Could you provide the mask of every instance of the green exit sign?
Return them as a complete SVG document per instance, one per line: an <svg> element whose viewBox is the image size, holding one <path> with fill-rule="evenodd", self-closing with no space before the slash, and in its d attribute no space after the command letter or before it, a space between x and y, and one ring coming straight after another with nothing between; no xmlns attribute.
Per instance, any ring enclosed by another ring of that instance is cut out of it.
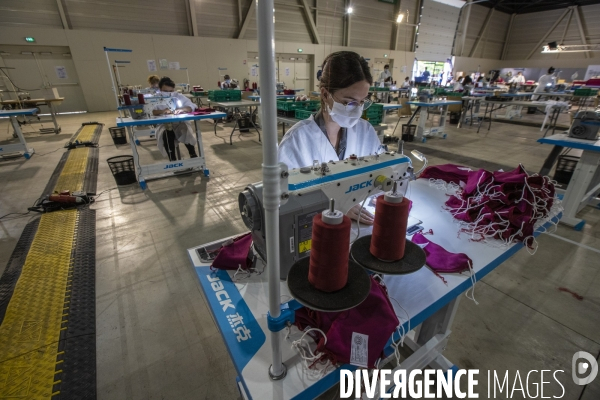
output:
<svg viewBox="0 0 600 400"><path fill-rule="evenodd" d="M35 42L35 38L33 37L25 37L26 42Z"/></svg>

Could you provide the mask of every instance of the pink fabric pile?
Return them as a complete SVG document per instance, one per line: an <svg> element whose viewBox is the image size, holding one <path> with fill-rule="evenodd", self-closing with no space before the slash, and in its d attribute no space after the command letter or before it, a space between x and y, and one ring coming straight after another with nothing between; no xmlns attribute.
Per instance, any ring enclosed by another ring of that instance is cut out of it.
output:
<svg viewBox="0 0 600 400"><path fill-rule="evenodd" d="M517 241L523 242L531 249L534 244L534 226L539 220L547 218L555 201L555 186L549 178L537 175L529 175L521 165L512 171L505 172L501 171L491 172L482 169L474 171L460 165L447 164L436 166L429 166L419 177L428 179L433 183L439 183L440 180L448 184L443 186L453 189L453 193L445 203L445 207L461 224L460 232L469 233L473 241L483 241L491 238L498 239L507 244Z"/></svg>

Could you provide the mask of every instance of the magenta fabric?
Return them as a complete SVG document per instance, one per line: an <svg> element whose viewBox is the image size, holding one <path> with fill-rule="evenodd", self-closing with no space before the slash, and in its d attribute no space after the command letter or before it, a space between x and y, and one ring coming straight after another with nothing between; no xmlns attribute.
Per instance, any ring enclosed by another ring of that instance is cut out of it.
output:
<svg viewBox="0 0 600 400"><path fill-rule="evenodd" d="M444 165L429 166L420 174L419 178L432 179L441 179L447 182L452 182L458 184L462 181L462 182L466 182L468 178L469 174L469 168L461 166L452 164L442 164Z"/></svg>
<svg viewBox="0 0 600 400"><path fill-rule="evenodd" d="M465 253L452 253L448 251L441 246L433 242L420 233L416 233L412 238L413 242L420 245L425 245L423 248L426 254L426 263L435 273L458 273L469 270L469 263L472 267L472 261Z"/></svg>
<svg viewBox="0 0 600 400"><path fill-rule="evenodd" d="M530 248L533 244L534 226L538 220L547 218L554 202L555 187L549 178L537 175L529 175L521 164L512 171L500 171L490 172L485 170L469 171L466 167L449 164L438 166L428 167L420 177L438 179L448 182L458 183L462 182L460 189L446 201L445 208L451 212L455 219L465 222L460 231L473 235L472 240L484 240L491 237L507 241L524 241Z"/></svg>
<svg viewBox="0 0 600 400"><path fill-rule="evenodd" d="M230 242L222 246L214 260L211 266L213 268L228 270L236 270L240 267L245 270L251 267L252 261L249 255L252 242L251 232L245 234L235 238Z"/></svg>
<svg viewBox="0 0 600 400"><path fill-rule="evenodd" d="M351 341L353 332L361 333L368 336L368 368L374 368L377 360L382 357L385 346L398 326L399 322L384 287L378 283L375 279L371 278L371 290L367 298L357 307L341 312L322 312L304 308L296 311L296 326L303 331L307 327L320 329L327 334L327 341L317 332L313 331L309 333L317 342L317 351L323 354L323 359L328 359L334 364L350 362L351 348Z"/></svg>

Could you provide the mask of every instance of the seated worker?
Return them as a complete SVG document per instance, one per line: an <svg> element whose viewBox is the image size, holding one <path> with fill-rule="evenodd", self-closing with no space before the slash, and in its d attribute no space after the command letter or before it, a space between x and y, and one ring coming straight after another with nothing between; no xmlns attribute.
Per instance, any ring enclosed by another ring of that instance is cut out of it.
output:
<svg viewBox="0 0 600 400"><path fill-rule="evenodd" d="M522 72L520 70L516 75L512 77L509 83L518 85L522 85L526 83L526 80Z"/></svg>
<svg viewBox="0 0 600 400"><path fill-rule="evenodd" d="M155 90L157 93L159 90L159 84L160 80L159 76L155 75L150 75L149 77L148 75L147 81L150 86L146 89L151 90Z"/></svg>
<svg viewBox="0 0 600 400"><path fill-rule="evenodd" d="M473 80L471 76L470 75L466 75L463 80L462 83L463 87L465 87L469 85L473 85Z"/></svg>
<svg viewBox="0 0 600 400"><path fill-rule="evenodd" d="M233 83L229 75L225 75L224 78L223 82L221 82L221 89L228 89L232 88Z"/></svg>
<svg viewBox="0 0 600 400"><path fill-rule="evenodd" d="M279 161L285 163L290 169L314 165L313 161L323 162L343 160L354 154L358 156L365 156L377 154L383 150L377 134L369 122L361 118L363 111L371 105L372 101L368 98L373 79L367 61L355 52L341 51L328 55L323 63L323 71L320 82L320 93L321 107L315 116L299 122L290 128L281 142L278 153ZM374 216L364 208L360 214L360 223L373 224ZM356 205L347 213L350 218L357 219L361 205Z"/></svg>
<svg viewBox="0 0 600 400"><path fill-rule="evenodd" d="M453 91L463 91L464 89L462 82L463 82L463 77L461 76L454 82L453 87Z"/></svg>
<svg viewBox="0 0 600 400"><path fill-rule="evenodd" d="M409 88L410 86L410 78L408 77L406 77L404 82L403 82L401 87L404 88Z"/></svg>
<svg viewBox="0 0 600 400"><path fill-rule="evenodd" d="M198 157L194 145L196 141L192 125L189 121L182 121L166 124L158 125L156 132L157 144L159 149L163 155L173 161L178 159L176 151L177 143L184 143L188 151L191 158ZM192 101L180 93L175 92L175 84L169 77L163 77L159 82L160 95L172 97L176 108L173 110L164 104L157 104L153 110L153 115L156 116L172 114L181 114L193 112L197 107Z"/></svg>

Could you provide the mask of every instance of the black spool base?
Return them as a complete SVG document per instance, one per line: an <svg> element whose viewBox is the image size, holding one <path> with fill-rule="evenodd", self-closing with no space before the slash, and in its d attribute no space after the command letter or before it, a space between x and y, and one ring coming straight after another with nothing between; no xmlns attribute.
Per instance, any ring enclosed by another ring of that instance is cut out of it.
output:
<svg viewBox="0 0 600 400"><path fill-rule="evenodd" d="M357 239L353 244L350 251L351 259L355 261L364 268L372 272L391 275L400 275L415 272L424 266L426 261L426 255L423 249L408 239L406 241L405 253L403 258L399 260L389 262L380 260L370 253L371 234Z"/></svg>

